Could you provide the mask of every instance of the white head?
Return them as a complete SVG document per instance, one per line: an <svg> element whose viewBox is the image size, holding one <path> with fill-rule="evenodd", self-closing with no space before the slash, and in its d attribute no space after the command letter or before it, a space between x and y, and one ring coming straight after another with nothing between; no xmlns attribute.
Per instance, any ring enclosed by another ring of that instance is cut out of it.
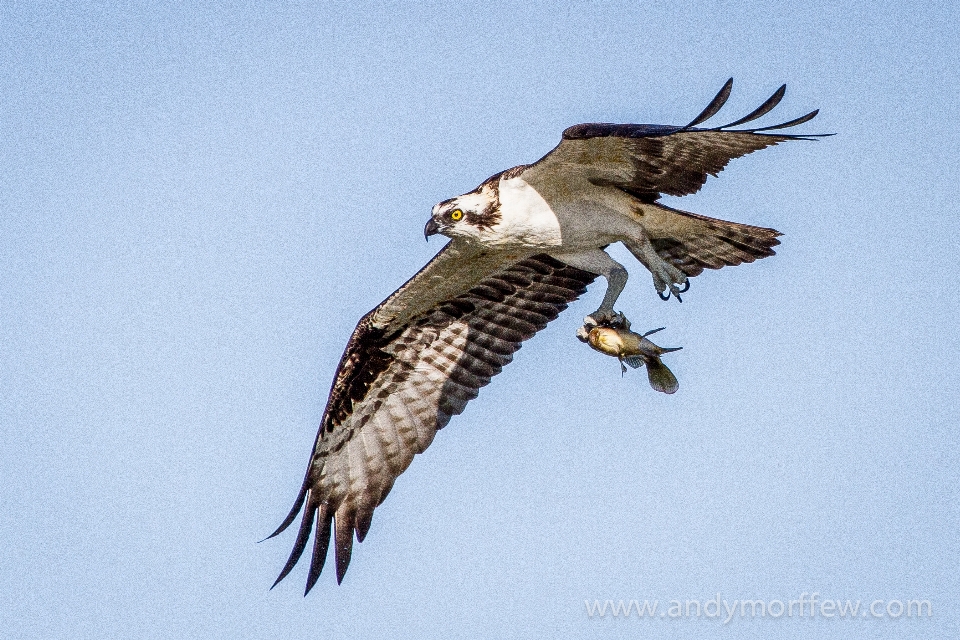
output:
<svg viewBox="0 0 960 640"><path fill-rule="evenodd" d="M432 214L424 229L425 236L441 234L451 238L466 238L481 241L485 233L500 220L499 202L497 181L492 179L483 183L475 190L460 196L440 202L433 207Z"/></svg>

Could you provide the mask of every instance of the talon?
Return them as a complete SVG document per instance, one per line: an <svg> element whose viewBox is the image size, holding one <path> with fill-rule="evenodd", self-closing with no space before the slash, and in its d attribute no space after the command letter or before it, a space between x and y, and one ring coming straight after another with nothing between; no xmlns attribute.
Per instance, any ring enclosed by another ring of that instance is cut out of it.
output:
<svg viewBox="0 0 960 640"><path fill-rule="evenodd" d="M664 292L658 291L657 293L660 298L665 301L669 300L671 293L670 291L667 291L665 296Z"/></svg>
<svg viewBox="0 0 960 640"><path fill-rule="evenodd" d="M690 280L688 277L684 282L684 288L679 290L679 293L684 293L688 291L690 287Z"/></svg>
<svg viewBox="0 0 960 640"><path fill-rule="evenodd" d="M620 312L616 312L612 314L608 320L608 323L611 327L629 329L629 322L624 315Z"/></svg>
<svg viewBox="0 0 960 640"><path fill-rule="evenodd" d="M611 327L629 329L630 323L621 312L604 311L599 310L585 317L583 323L583 328L588 331L595 327Z"/></svg>

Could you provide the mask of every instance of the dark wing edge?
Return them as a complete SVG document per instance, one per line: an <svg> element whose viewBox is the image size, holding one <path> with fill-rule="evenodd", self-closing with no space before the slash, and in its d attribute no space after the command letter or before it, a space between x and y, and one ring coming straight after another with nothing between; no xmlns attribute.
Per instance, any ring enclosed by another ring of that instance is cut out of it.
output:
<svg viewBox="0 0 960 640"><path fill-rule="evenodd" d="M332 534L338 584L342 581L350 560L354 535L361 542L369 531L373 510L385 499L395 480L443 427L510 361L517 350L586 290L596 276L542 254L503 265L455 295L437 296L430 308L411 314L402 312L402 298L417 299L418 279L429 278L437 265L451 265L449 255L438 255L419 274L360 320L340 361L301 490L289 514L270 538L287 529L302 510L303 515L293 549L274 586L287 576L300 559L317 524L305 595L314 586L323 568ZM486 256L474 254L469 262L476 268L477 261L491 260ZM446 272L446 280L458 278L457 270ZM458 251L452 242L440 253Z"/></svg>
<svg viewBox="0 0 960 640"><path fill-rule="evenodd" d="M410 291L426 289L432 284L440 290L433 297L420 294L420 298L445 297L446 293L442 284L436 286L436 272L442 272L450 261L460 261L470 264L477 253L464 248L461 244L451 242L446 245L420 270L385 300L361 318L348 341L334 376L320 428L314 443L314 452L327 425L345 414L355 397L362 398L370 384L370 376L376 377L383 365L383 360L370 361L368 355L377 356L379 345L391 324L404 324L404 311L416 315L417 309ZM289 527L302 508L309 485L309 467L301 489L290 512L277 529L264 540L274 537ZM425 307L429 308L434 304L428 300Z"/></svg>
<svg viewBox="0 0 960 640"><path fill-rule="evenodd" d="M656 202L662 195L681 196L698 192L709 176L717 176L731 160L782 142L795 140L812 141L834 134L788 134L780 131L811 121L820 111L815 110L800 117L774 125L747 129L730 128L752 122L771 112L782 100L786 92L786 85L782 85L762 104L747 115L720 127L700 128L696 126L715 116L724 105L732 89L732 78L704 110L686 126L641 124L588 123L571 126L563 132L560 144L528 169L524 179L535 180L552 172L573 172L598 185L622 188L645 203Z"/></svg>
<svg viewBox="0 0 960 640"><path fill-rule="evenodd" d="M699 128L695 126L712 118L722 109L732 92L733 78L730 78L706 108L688 124L683 126L669 125L601 123L583 123L569 127L562 132L562 140L579 140L602 137L639 138L666 136L688 132L720 131L750 134L793 127L810 121L818 115L819 109L810 112L802 116L779 124L757 128L741 129L729 129L735 126L756 120L773 110L782 100L786 92L786 84L782 85L762 104L748 115L722 126L711 128ZM774 137L802 140L813 140L835 134L778 134Z"/></svg>

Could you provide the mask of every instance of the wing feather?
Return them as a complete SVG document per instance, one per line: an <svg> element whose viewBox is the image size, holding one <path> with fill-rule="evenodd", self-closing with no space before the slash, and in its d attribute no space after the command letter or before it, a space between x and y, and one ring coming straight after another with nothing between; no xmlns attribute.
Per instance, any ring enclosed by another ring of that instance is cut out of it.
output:
<svg viewBox="0 0 960 640"><path fill-rule="evenodd" d="M684 128L691 128L711 118L720 111L728 99L732 91L733 83L733 78L729 78L718 93L703 111Z"/></svg>
<svg viewBox="0 0 960 640"><path fill-rule="evenodd" d="M753 121L773 110L781 101L785 92L785 85L749 114L726 125L715 128L698 128L694 127L717 113L726 101L733 83L729 80L707 108L687 126L636 124L589 123L572 126L564 131L559 145L537 162L526 167L521 174L524 179L535 186L541 181L575 181L578 177L603 186L614 186L625 190L644 202L653 202L663 195L682 196L698 192L709 176L716 176L732 160L762 149L790 140L815 140L823 134L796 135L764 132L783 129L803 124L817 115L817 111L780 124L755 129L733 130L727 128Z"/></svg>
<svg viewBox="0 0 960 640"><path fill-rule="evenodd" d="M745 116L732 122L717 128L718 129L723 129L747 123L757 119L769 112L778 105L784 96L786 89L786 84L780 86L775 93L756 109Z"/></svg>
<svg viewBox="0 0 960 640"><path fill-rule="evenodd" d="M318 511L314 545L308 577L305 590L306 594L314 586L321 573L323 562L318 560L318 558L325 558L330 540L331 526L333 515L328 512L327 505L321 505Z"/></svg>
<svg viewBox="0 0 960 640"><path fill-rule="evenodd" d="M322 571L331 536L334 540L337 581L341 581L350 562L354 533L360 542L369 530L374 508L381 503L416 454L424 451L437 433L509 363L517 349L577 298L596 277L544 255L518 260L450 243L418 274L360 321L341 360L300 494L291 512L271 538L287 528L302 509L303 517L294 548L277 581L289 575L306 548L314 521L318 524L306 589L311 590Z"/></svg>

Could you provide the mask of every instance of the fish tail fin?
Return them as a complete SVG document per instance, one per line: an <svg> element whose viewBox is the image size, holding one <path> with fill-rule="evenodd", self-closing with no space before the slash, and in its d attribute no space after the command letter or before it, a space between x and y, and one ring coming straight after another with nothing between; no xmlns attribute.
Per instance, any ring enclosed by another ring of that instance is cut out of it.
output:
<svg viewBox="0 0 960 640"><path fill-rule="evenodd" d="M679 386L677 378L659 358L650 358L647 364L648 379L651 386L654 390L668 394L673 394L678 390Z"/></svg>

